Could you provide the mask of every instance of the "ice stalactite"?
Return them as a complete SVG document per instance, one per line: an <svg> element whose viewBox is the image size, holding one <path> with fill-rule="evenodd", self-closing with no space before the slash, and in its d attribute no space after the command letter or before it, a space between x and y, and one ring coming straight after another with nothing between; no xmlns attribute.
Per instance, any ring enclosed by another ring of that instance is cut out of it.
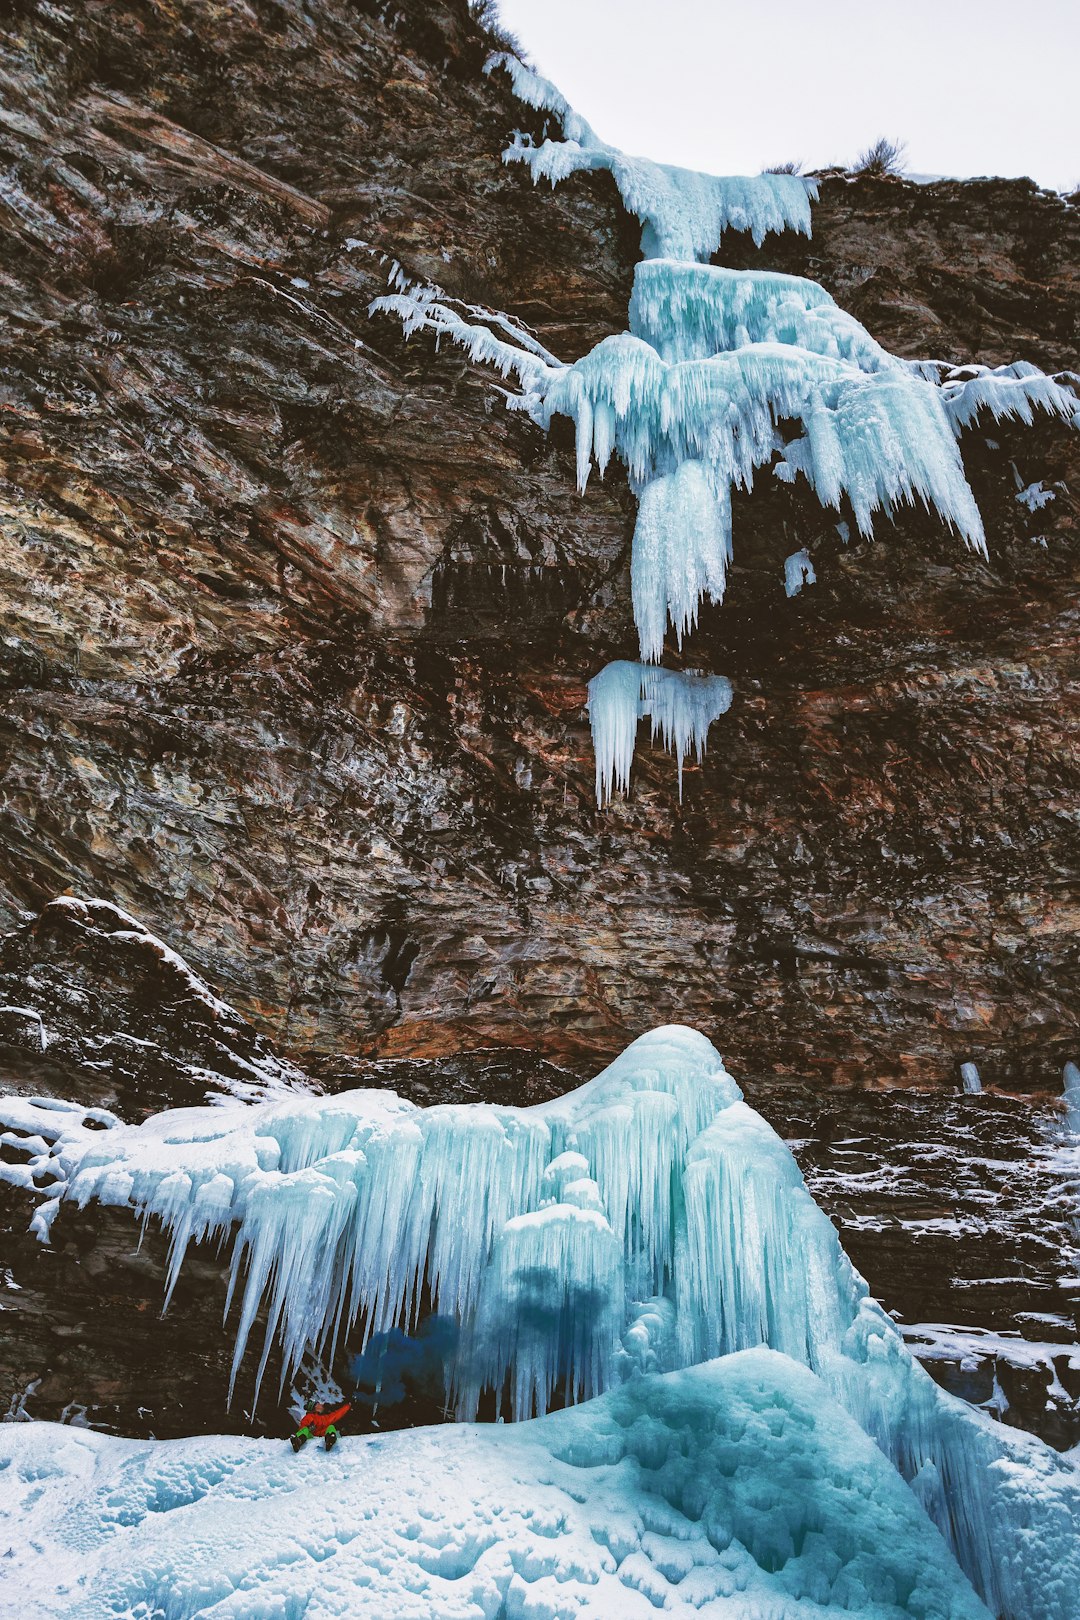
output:
<svg viewBox="0 0 1080 1620"><path fill-rule="evenodd" d="M1074 372L1050 377L1028 362L1017 362L995 368L979 365L953 366L946 362L921 362L918 367L926 374L932 374L939 383L946 410L957 434L969 426L984 412L994 420L1013 419L1032 425L1037 411L1058 417L1080 429L1080 397L1073 389L1080 379Z"/></svg>
<svg viewBox="0 0 1080 1620"><path fill-rule="evenodd" d="M596 767L596 795L601 807L611 798L614 789L627 792L639 720L650 717L653 740L659 735L668 751L676 755L681 802L684 761L692 748L699 763L704 755L709 726L732 705L732 687L725 677L707 675L695 670L677 672L626 661L611 662L588 685L588 704Z"/></svg>
<svg viewBox="0 0 1080 1620"><path fill-rule="evenodd" d="M790 598L800 594L805 587L816 583L816 572L807 550L804 548L787 556L784 563L785 583L785 593Z"/></svg>
<svg viewBox="0 0 1080 1620"><path fill-rule="evenodd" d="M539 418L546 427L557 413L573 420L576 431L579 484L583 489L593 462L602 472L614 451L625 463L635 488L691 459L700 461L718 492L752 487L755 471L779 456L778 477L804 475L823 506L837 508L847 496L862 534L872 534L874 512L919 503L933 509L975 550L986 551L982 525L938 389L899 366L867 373L841 359L774 342L753 343L706 358L668 365L645 340L623 333L604 340L583 359L555 376L545 392ZM785 444L779 430L780 421L801 423L803 436Z"/></svg>
<svg viewBox="0 0 1080 1620"><path fill-rule="evenodd" d="M471 1418L488 1390L509 1416L526 1417L562 1400L587 1400L647 1369L666 1371L765 1345L811 1368L906 1477L992 1609L1015 1620L1068 1620L1080 1577L1080 1473L1032 1437L1004 1428L940 1390L909 1354L895 1325L869 1296L783 1141L746 1103L708 1040L674 1025L640 1038L595 1080L555 1102L531 1109L460 1105L419 1109L386 1092L359 1091L302 1100L172 1111L134 1127L116 1126L86 1145L68 1196L130 1205L143 1219L158 1218L171 1235L173 1276L196 1237L233 1242L233 1288L239 1299L234 1369L238 1371L260 1307L268 1312L260 1373L271 1341L280 1340L287 1374L306 1352L362 1346L373 1334L415 1323L421 1304L457 1325L446 1399L456 1417Z"/></svg>
<svg viewBox="0 0 1080 1620"><path fill-rule="evenodd" d="M976 1095L982 1092L981 1076L977 1066L972 1060L960 1064L960 1076L964 1094Z"/></svg>
<svg viewBox="0 0 1080 1620"><path fill-rule="evenodd" d="M681 462L673 472L651 479L641 492L632 548L631 578L633 607L642 661L659 664L669 621L681 650L683 638L696 626L701 602L706 599L715 604L722 601L731 557L731 510L729 493L711 481L704 463L691 459Z"/></svg>

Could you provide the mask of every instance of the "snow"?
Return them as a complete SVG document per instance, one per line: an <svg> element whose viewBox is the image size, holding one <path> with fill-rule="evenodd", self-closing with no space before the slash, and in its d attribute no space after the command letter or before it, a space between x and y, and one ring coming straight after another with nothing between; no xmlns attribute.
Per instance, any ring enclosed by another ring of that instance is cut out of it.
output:
<svg viewBox="0 0 1080 1620"><path fill-rule="evenodd" d="M0 1007L0 1016L7 1015L18 1017L36 1024L40 1051L46 1051L49 1043L47 1030L41 1015L37 1010L16 1005L5 1005Z"/></svg>
<svg viewBox="0 0 1080 1620"><path fill-rule="evenodd" d="M51 901L47 910L68 911L84 923L103 925L112 940L130 943L154 955L190 996L199 1001L216 1017L234 1019L238 1016L234 1009L215 995L203 979L193 971L184 958L147 929L139 920L113 902L93 898L85 899L65 896Z"/></svg>
<svg viewBox="0 0 1080 1620"><path fill-rule="evenodd" d="M531 107L552 113L561 123L565 140L544 140L538 147L519 134L504 153L504 161L525 164L535 184L546 178L553 186L576 172L604 170L611 173L627 211L641 221L643 256L707 261L718 247L725 229L748 231L759 246L767 233L793 229L810 236L810 203L818 194L817 181L785 173L747 177L716 177L628 156L600 139L551 83L530 70L514 56L499 53L488 61L487 70L506 69L517 97Z"/></svg>
<svg viewBox="0 0 1080 1620"><path fill-rule="evenodd" d="M999 1332L978 1327L935 1323L903 1324L901 1329L905 1340L921 1360L953 1360L971 1369L991 1357L1018 1368L1047 1370L1053 1374L1058 1360L1071 1371L1080 1372L1080 1344L1029 1340L1017 1332Z"/></svg>
<svg viewBox="0 0 1080 1620"><path fill-rule="evenodd" d="M103 1108L86 1108L54 1098L0 1096L0 1148L25 1155L21 1160L0 1157L0 1181L29 1192L40 1200L29 1228L40 1241L48 1244L51 1227L72 1172L86 1151L95 1144L100 1132L121 1124L116 1115Z"/></svg>
<svg viewBox="0 0 1080 1620"><path fill-rule="evenodd" d="M155 1615L160 1620L290 1620L390 1620L649 1620L656 1613L735 1620L989 1620L913 1493L811 1373L772 1351L752 1350L684 1372L640 1378L587 1404L513 1427L463 1425L341 1440L332 1455L312 1446L296 1457L285 1444L219 1436L160 1443L121 1440L57 1425L25 1424L0 1428L0 1511L18 1514L27 1531L0 1566L0 1608L7 1590L15 1613L32 1591L34 1607L58 1620L96 1620L105 1615Z"/></svg>
<svg viewBox="0 0 1080 1620"><path fill-rule="evenodd" d="M816 583L817 576L807 550L804 548L785 557L784 567L785 571L785 592L789 599L798 595L805 586Z"/></svg>
<svg viewBox="0 0 1080 1620"><path fill-rule="evenodd" d="M157 1218L171 1235L171 1285L191 1242L203 1236L232 1246L236 1378L260 1307L267 1322L256 1385L274 1339L281 1344L286 1379L305 1355L362 1349L372 1335L416 1323L423 1286L431 1313L456 1325L446 1369L447 1410L461 1421L474 1417L485 1390L504 1416L522 1419L564 1400L589 1401L652 1368L664 1372L765 1345L811 1368L914 1488L990 1607L1031 1620L1070 1620L1072 1595L1080 1586L1080 1476L1034 1438L1002 1427L941 1391L908 1352L895 1325L870 1297L780 1137L745 1102L712 1045L696 1031L669 1025L638 1039L596 1079L556 1101L529 1110L469 1104L420 1109L382 1090L167 1112L134 1127L115 1126L84 1146L66 1196L129 1206L142 1218Z"/></svg>
<svg viewBox="0 0 1080 1620"><path fill-rule="evenodd" d="M676 754L680 803L683 795L683 764L692 747L699 762L703 760L708 732L713 722L732 705L732 687L726 677L707 675L695 670L679 672L620 660L607 665L588 685L588 704L596 767L596 796L601 807L612 797L613 789L627 793L639 719L649 716L654 740L659 735L668 751Z"/></svg>

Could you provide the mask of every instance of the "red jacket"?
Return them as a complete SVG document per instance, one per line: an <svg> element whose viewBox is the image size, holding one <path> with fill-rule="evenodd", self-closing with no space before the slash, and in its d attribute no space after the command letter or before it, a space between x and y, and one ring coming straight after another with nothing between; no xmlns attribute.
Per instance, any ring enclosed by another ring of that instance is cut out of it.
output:
<svg viewBox="0 0 1080 1620"><path fill-rule="evenodd" d="M323 1438L329 1428L343 1420L351 1408L351 1403L346 1403L336 1408L329 1409L321 1405L316 1406L311 1412L305 1414L300 1427L310 1429L315 1437Z"/></svg>

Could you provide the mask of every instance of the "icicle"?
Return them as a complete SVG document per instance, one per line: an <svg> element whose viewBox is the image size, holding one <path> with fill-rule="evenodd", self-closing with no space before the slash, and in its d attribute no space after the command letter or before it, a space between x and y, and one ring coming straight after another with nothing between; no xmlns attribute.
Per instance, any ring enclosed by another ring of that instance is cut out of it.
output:
<svg viewBox="0 0 1080 1620"><path fill-rule="evenodd" d="M1063 1094L1065 1102L1068 1129L1080 1137L1080 1069L1075 1062L1069 1061L1063 1066Z"/></svg>
<svg viewBox="0 0 1080 1620"><path fill-rule="evenodd" d="M968 1061L960 1064L960 1074L963 1090L967 1094L974 1095L981 1094L982 1090L981 1078L977 1065L973 1062Z"/></svg>
<svg viewBox="0 0 1080 1620"><path fill-rule="evenodd" d="M659 733L665 746L677 759L680 802L682 798L683 762L692 747L699 762L703 758L708 731L712 723L732 705L732 687L726 677L707 675L695 670L676 672L618 660L607 665L588 685L588 703L596 766L596 795L601 808L611 797L613 788L627 792L639 719L650 716L653 740Z"/></svg>
<svg viewBox="0 0 1080 1620"><path fill-rule="evenodd" d="M673 473L651 480L642 490L633 541L631 576L634 613L642 661L660 662L667 624L670 619L681 649L683 638L697 623L699 604L705 598L716 605L723 600L727 567L731 559L731 500L726 487L714 489L703 463L687 459Z"/></svg>
<svg viewBox="0 0 1080 1620"><path fill-rule="evenodd" d="M923 362L923 373L934 375L940 386L947 413L957 433L974 422L981 412L986 411L996 420L1012 418L1031 425L1036 410L1055 415L1080 428L1080 398L1068 384L1078 380L1074 374L1064 373L1069 382L1048 376L1030 363L1017 362L995 368L979 365L953 367L944 362Z"/></svg>
<svg viewBox="0 0 1080 1620"><path fill-rule="evenodd" d="M805 586L816 583L817 576L807 550L804 548L787 556L784 563L785 575L785 590L787 597L791 598L801 593Z"/></svg>

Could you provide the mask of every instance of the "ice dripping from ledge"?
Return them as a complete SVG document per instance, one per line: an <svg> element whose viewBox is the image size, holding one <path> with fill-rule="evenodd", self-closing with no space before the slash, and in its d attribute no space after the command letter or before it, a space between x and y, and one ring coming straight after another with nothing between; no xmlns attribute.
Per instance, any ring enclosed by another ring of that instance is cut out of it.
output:
<svg viewBox="0 0 1080 1620"><path fill-rule="evenodd" d="M646 258L709 259L727 229L748 231L759 245L767 233L792 229L810 235L810 202L819 189L815 180L783 173L746 177L717 177L629 156L599 138L584 119L573 110L553 84L531 71L513 55L499 54L490 59L485 70L506 69L518 98L533 108L551 113L560 121L565 139L545 139L538 147L519 134L504 153L504 161L527 165L534 184L545 178L553 185L579 171L605 170L611 173L627 211L642 222L642 253Z"/></svg>
<svg viewBox="0 0 1080 1620"><path fill-rule="evenodd" d="M596 797L602 807L612 796L613 791L627 792L639 720L650 717L653 740L659 735L668 751L676 756L680 802L683 790L683 763L692 748L698 761L703 759L709 727L732 703L732 688L728 679L691 670L678 672L626 661L610 662L588 685L588 704L596 767Z"/></svg>

